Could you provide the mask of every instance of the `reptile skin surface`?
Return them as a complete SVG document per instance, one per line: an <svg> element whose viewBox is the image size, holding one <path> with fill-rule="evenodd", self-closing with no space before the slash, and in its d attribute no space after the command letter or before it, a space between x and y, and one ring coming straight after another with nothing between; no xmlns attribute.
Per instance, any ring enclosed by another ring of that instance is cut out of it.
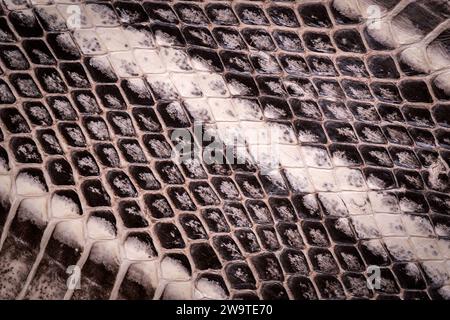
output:
<svg viewBox="0 0 450 320"><path fill-rule="evenodd" d="M0 10L0 299L446 299L450 299L450 6L447 0L203 1L126 1L2 0Z"/></svg>

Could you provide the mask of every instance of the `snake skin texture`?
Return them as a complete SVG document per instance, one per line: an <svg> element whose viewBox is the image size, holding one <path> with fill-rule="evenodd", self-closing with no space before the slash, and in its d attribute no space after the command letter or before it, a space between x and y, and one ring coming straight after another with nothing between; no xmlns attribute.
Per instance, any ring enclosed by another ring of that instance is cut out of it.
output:
<svg viewBox="0 0 450 320"><path fill-rule="evenodd" d="M128 1L2 0L0 10L0 299L450 299L450 3L444 0L204 1Z"/></svg>

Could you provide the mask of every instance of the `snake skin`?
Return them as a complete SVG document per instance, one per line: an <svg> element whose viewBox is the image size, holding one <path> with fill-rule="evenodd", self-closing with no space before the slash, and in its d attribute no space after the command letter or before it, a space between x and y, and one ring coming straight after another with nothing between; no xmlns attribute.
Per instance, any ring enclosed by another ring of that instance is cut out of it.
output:
<svg viewBox="0 0 450 320"><path fill-rule="evenodd" d="M202 1L136 1L2 0L0 14L0 299L450 299L450 170L450 6L447 0ZM211 141L224 144L211 161L204 153ZM368 285L377 273L375 286ZM179 146L196 146L187 151Z"/></svg>

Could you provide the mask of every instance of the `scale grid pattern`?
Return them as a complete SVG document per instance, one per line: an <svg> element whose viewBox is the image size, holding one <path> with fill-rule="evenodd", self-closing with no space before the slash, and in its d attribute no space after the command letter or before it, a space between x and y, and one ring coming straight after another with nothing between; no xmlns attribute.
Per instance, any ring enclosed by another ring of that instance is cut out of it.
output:
<svg viewBox="0 0 450 320"><path fill-rule="evenodd" d="M450 6L447 0L201 1L132 1L2 0L0 8L0 299L450 299ZM374 269L380 274L378 286L368 286ZM82 278L74 287L69 285L75 270Z"/></svg>

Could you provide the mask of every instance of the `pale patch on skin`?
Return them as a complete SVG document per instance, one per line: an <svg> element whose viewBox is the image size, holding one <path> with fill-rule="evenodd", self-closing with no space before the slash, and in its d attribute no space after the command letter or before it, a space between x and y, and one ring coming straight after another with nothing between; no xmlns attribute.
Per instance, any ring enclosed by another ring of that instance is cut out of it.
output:
<svg viewBox="0 0 450 320"><path fill-rule="evenodd" d="M389 47L396 48L401 48L401 58L404 62L420 72L428 73L432 73L439 70L450 68L450 57L443 47L437 44L431 45L433 41L442 32L450 27L450 20L443 20L434 30L425 35L413 22L405 18L400 19L396 16L412 2L408 0L402 0L393 9L388 9L378 3L374 0L333 0L333 6L342 14L350 18L362 18L366 23L370 35L381 43Z"/></svg>

